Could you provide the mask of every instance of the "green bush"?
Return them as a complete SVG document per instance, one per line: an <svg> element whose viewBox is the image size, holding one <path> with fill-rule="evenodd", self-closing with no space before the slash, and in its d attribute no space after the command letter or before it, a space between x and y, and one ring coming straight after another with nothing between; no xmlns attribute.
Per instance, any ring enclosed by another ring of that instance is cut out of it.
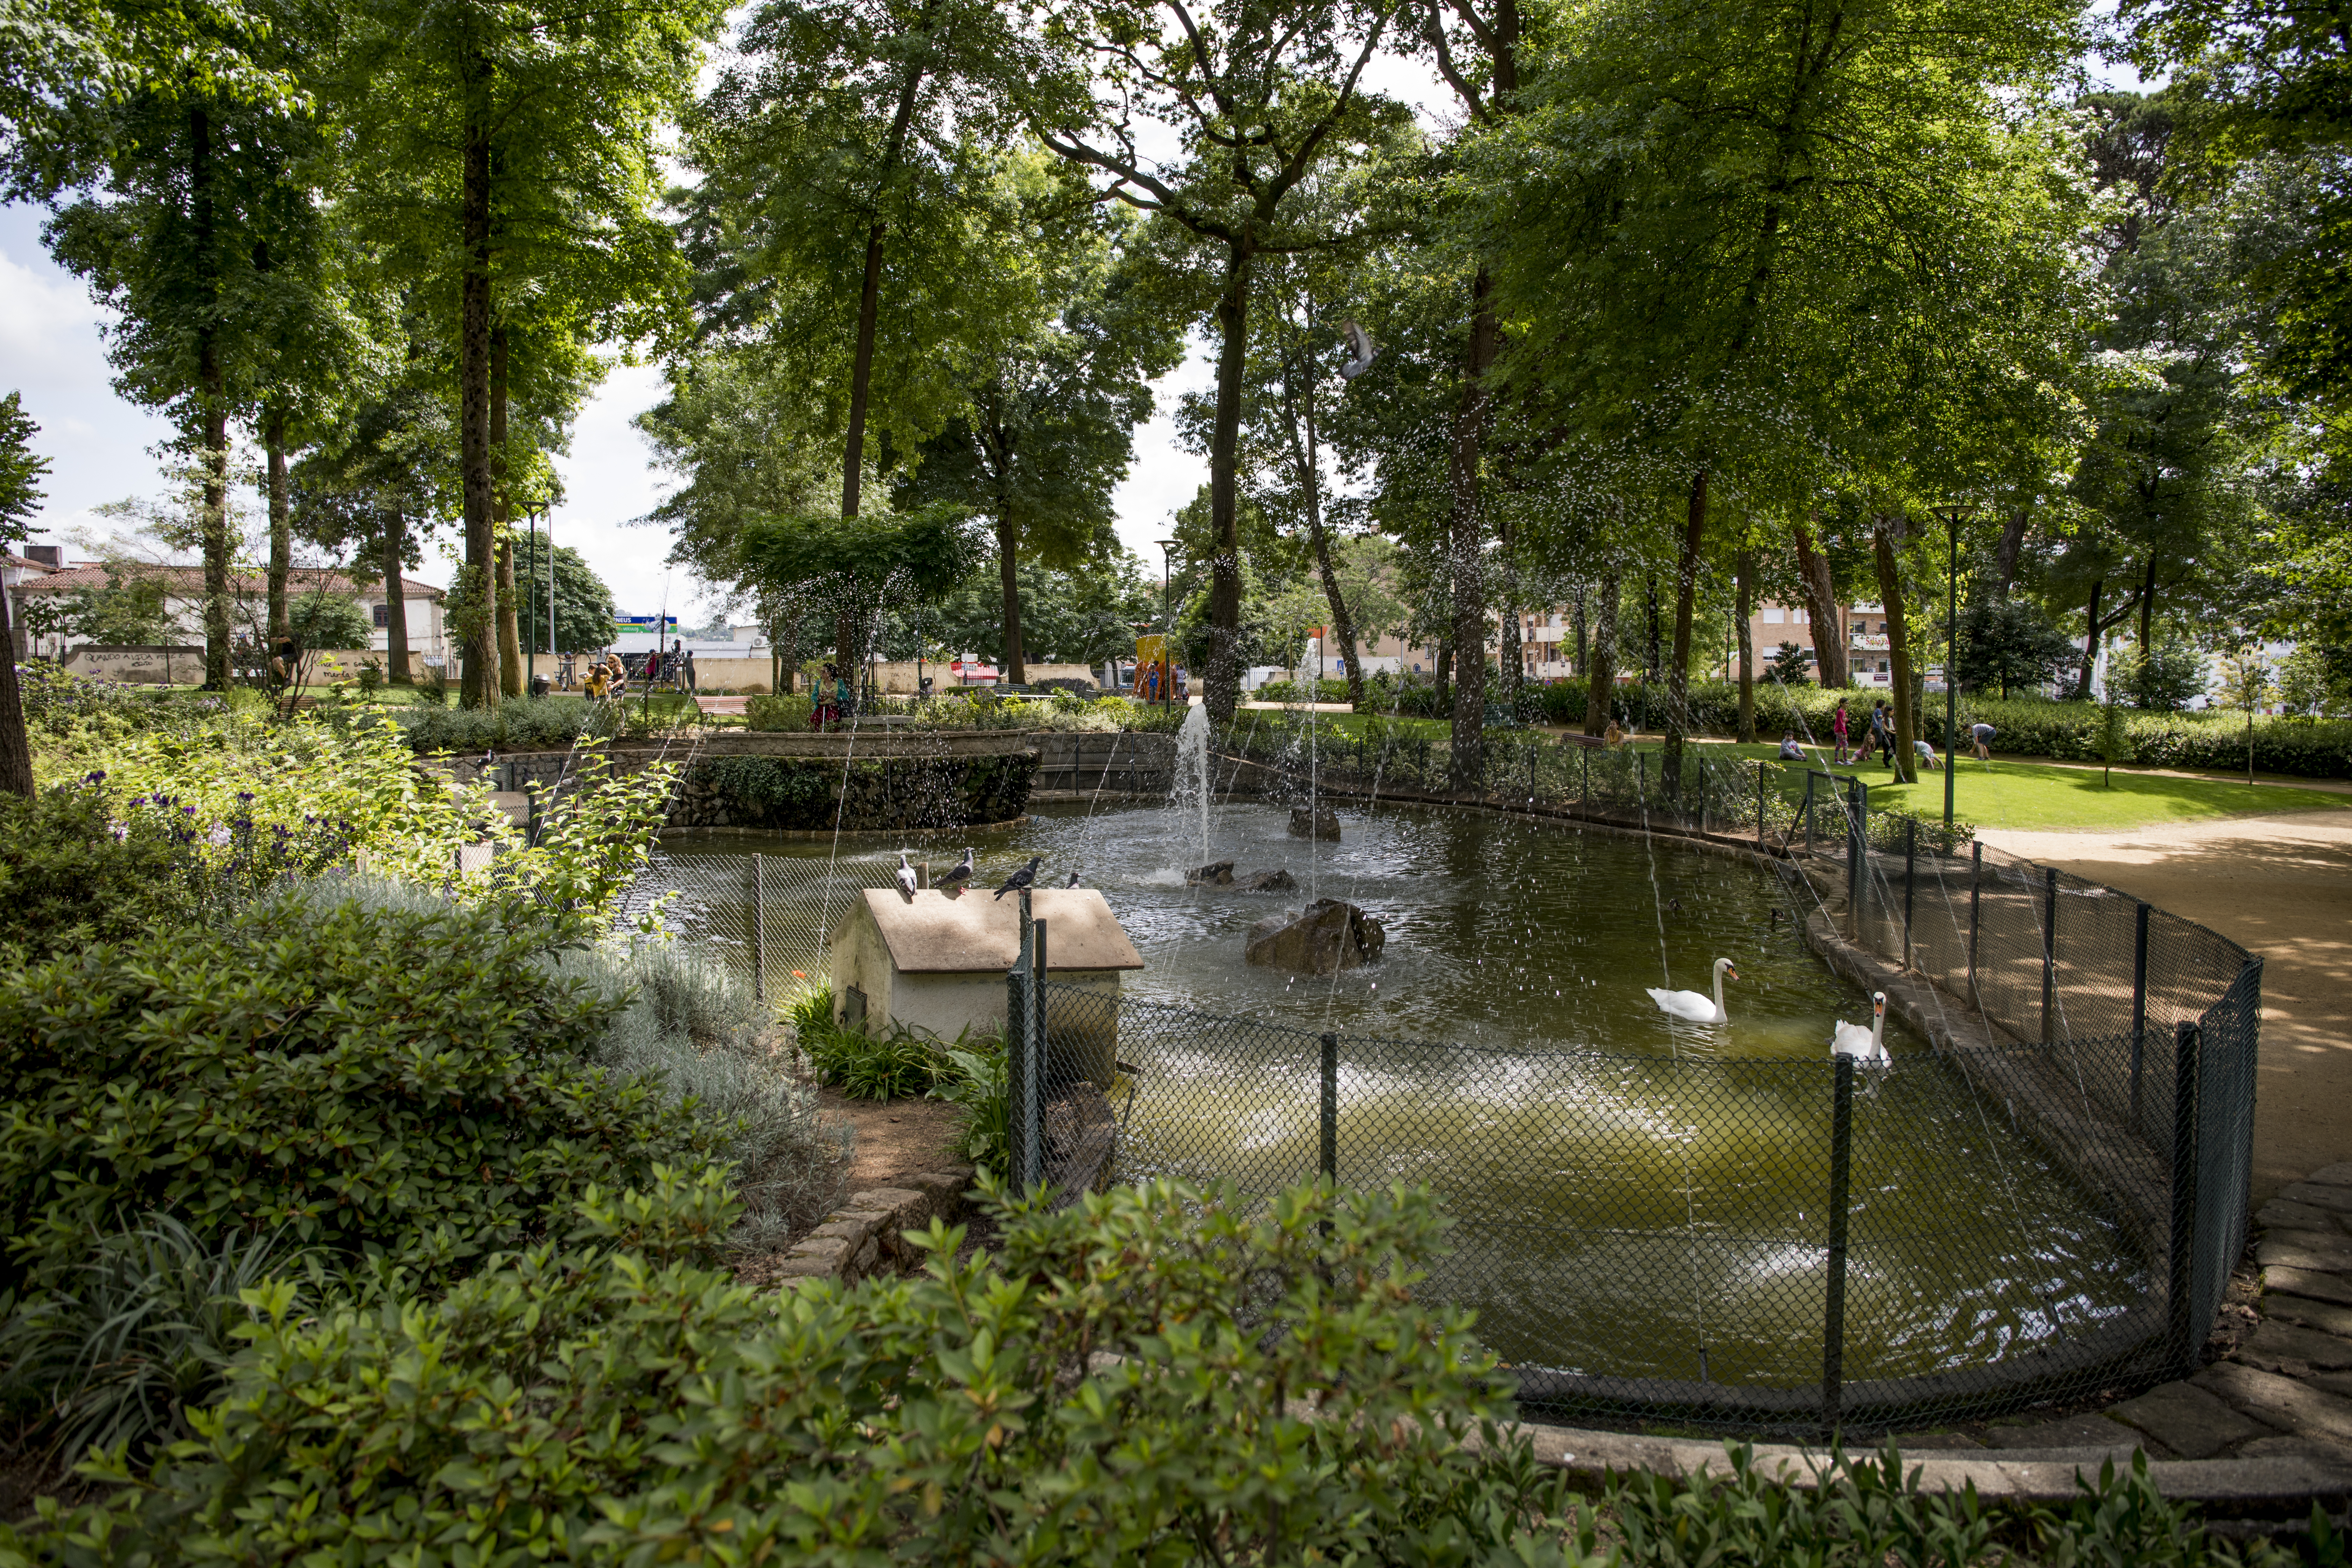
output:
<svg viewBox="0 0 2352 1568"><path fill-rule="evenodd" d="M619 703L592 702L583 697L552 696L506 700L497 709L466 709L426 703L404 705L396 711L411 745L419 752L450 752L460 755L478 755L483 751L562 751L584 739L607 738L621 732L626 723Z"/></svg>
<svg viewBox="0 0 2352 1568"><path fill-rule="evenodd" d="M142 1458L158 1440L190 1436L184 1413L208 1401L223 1386L244 1342L236 1331L251 1319L238 1297L275 1274L299 1272L303 1258L268 1236L227 1235L202 1241L171 1215L158 1214L136 1228L100 1237L89 1258L49 1294L29 1297L0 1326L0 1391L16 1408L34 1410L32 1430L54 1436L54 1450L71 1456L125 1444Z"/></svg>
<svg viewBox="0 0 2352 1568"><path fill-rule="evenodd" d="M195 906L185 846L175 839L160 812L131 812L123 823L114 821L107 794L94 784L48 789L31 798L0 794L0 947L15 948L20 955L42 955L110 942L183 923L193 917Z"/></svg>
<svg viewBox="0 0 2352 1568"><path fill-rule="evenodd" d="M943 1047L947 1068L930 1093L958 1107L960 1124L955 1151L958 1157L1001 1179L1008 1173L1010 1112L1009 1068L1002 1028L961 1037Z"/></svg>
<svg viewBox="0 0 2352 1568"><path fill-rule="evenodd" d="M841 1089L847 1097L881 1101L921 1097L933 1089L949 1067L940 1041L934 1036L897 1024L880 1036L836 1018L831 988L819 986L802 993L786 1010L794 1025L801 1049L820 1083Z"/></svg>
<svg viewBox="0 0 2352 1568"><path fill-rule="evenodd" d="M680 1235L723 1226L713 1187L669 1178L648 1194L583 1200L584 1246L540 1246L456 1286L445 1299L375 1310L302 1303L284 1289L271 1296L235 1388L147 1476L78 1510L48 1505L23 1534L0 1535L0 1553L87 1554L78 1539L119 1563L440 1561L460 1545L467 1561L1097 1563L1297 1562L1559 1563L1557 1483L1492 1425L1501 1411L1462 1314L1416 1302L1412 1289L1442 1226L1426 1194L1294 1191L1265 1205L1164 1183L1094 1196L1062 1215L1004 1212L1002 1259L955 1257L961 1232L933 1226L926 1276L762 1296L676 1258ZM88 1472L131 1482L119 1463Z"/></svg>
<svg viewBox="0 0 2352 1568"><path fill-rule="evenodd" d="M754 695L746 701L747 727L755 731L806 731L812 705L811 698L801 694Z"/></svg>
<svg viewBox="0 0 2352 1568"><path fill-rule="evenodd" d="M293 1243L445 1274L528 1240L563 1218L587 1184L642 1182L655 1162L706 1162L725 1139L653 1080L624 1079L587 1062L613 1015L610 1002L545 972L534 935L491 910L416 914L339 906L322 914L290 898L257 907L241 921L64 954L0 978L0 1284L46 1280L81 1258L90 1236L154 1211L174 1214L200 1238L284 1227Z"/></svg>

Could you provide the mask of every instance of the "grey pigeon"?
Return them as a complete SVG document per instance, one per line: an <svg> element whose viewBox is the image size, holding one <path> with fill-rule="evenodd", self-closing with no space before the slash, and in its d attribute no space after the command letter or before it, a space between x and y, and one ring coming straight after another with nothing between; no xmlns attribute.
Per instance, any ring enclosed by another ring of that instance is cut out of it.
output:
<svg viewBox="0 0 2352 1568"><path fill-rule="evenodd" d="M1007 892L1028 888L1033 885L1037 868L1042 862L1042 855L1032 858L1025 867L1012 873L995 891L994 897L999 900Z"/></svg>
<svg viewBox="0 0 2352 1568"><path fill-rule="evenodd" d="M1357 322L1351 320L1344 325L1343 334L1349 354L1340 366L1340 373L1344 380L1351 381L1368 370L1377 355L1378 351L1371 339Z"/></svg>
<svg viewBox="0 0 2352 1568"><path fill-rule="evenodd" d="M940 878L937 884L941 889L959 889L970 881L974 875L973 850L966 846L961 861Z"/></svg>
<svg viewBox="0 0 2352 1568"><path fill-rule="evenodd" d="M918 874L908 862L908 852L901 850L899 865L895 874L896 882L905 899L911 902L918 889Z"/></svg>

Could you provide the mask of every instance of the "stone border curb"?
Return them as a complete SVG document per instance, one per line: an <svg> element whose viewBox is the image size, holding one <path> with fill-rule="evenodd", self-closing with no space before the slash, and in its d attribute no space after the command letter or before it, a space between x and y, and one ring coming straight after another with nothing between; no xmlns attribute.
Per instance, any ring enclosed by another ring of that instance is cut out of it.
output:
<svg viewBox="0 0 2352 1568"><path fill-rule="evenodd" d="M2301 1521L2315 1501L2338 1514L2352 1500L2352 1451L2317 1448L2225 1458L2168 1460L2150 1456L2148 1474L2166 1498L2199 1502L2211 1517ZM2125 1427L2116 1445L2042 1449L1987 1450L1960 1457L1948 1451L1905 1455L1905 1471L1917 1470L1923 1491L1956 1491L1971 1485L1987 1502L2011 1505L2063 1503L2079 1496L2078 1478L2095 1481L2104 1462L2127 1465L2138 1435ZM1599 1487L1612 1475L1643 1470L1687 1479L1709 1469L1727 1474L1729 1467L1720 1440L1674 1439L1523 1424L1515 1430L1528 1438L1537 1459ZM1801 1445L1759 1444L1751 1448L1759 1470L1810 1486L1828 1466L1827 1450Z"/></svg>
<svg viewBox="0 0 2352 1568"><path fill-rule="evenodd" d="M856 1192L816 1229L792 1247L772 1278L780 1289L793 1289L811 1279L835 1279L847 1286L877 1274L903 1272L919 1264L922 1256L905 1242L903 1232L925 1229L934 1217L950 1222L961 1216L974 1172L968 1166L896 1178L897 1184Z"/></svg>

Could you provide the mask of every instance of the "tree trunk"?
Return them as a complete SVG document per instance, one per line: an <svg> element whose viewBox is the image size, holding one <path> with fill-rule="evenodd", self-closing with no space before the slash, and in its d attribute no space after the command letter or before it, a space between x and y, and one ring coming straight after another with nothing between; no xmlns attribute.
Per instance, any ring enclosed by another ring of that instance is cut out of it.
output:
<svg viewBox="0 0 2352 1568"><path fill-rule="evenodd" d="M28 743L16 671L16 651L8 592L0 587L0 791L29 798L35 794Z"/></svg>
<svg viewBox="0 0 2352 1568"><path fill-rule="evenodd" d="M1913 669L1904 590L1895 548L1892 520L1881 517L1874 530L1875 566L1889 641L1895 739L1895 775L1904 783L1916 782L1917 773L1914 743L1919 733L1914 700Z"/></svg>
<svg viewBox="0 0 2352 1568"><path fill-rule="evenodd" d="M1844 630L1827 557L1817 550L1806 524L1801 521L1792 525L1801 593L1811 624L1817 679L1825 689L1843 689L1852 683Z"/></svg>
<svg viewBox="0 0 2352 1568"><path fill-rule="evenodd" d="M1433 705L1440 712L1450 712L1452 693L1454 653L1450 638L1441 637L1436 646L1434 657L1433 681Z"/></svg>
<svg viewBox="0 0 2352 1568"><path fill-rule="evenodd" d="M1708 496L1708 478L1703 467L1694 474L1689 493L1685 529L1677 559L1675 609L1672 663L1667 672L1668 705L1662 780L1668 799L1680 798L1685 742L1690 724L1688 698L1689 672L1699 553L1704 542Z"/></svg>
<svg viewBox="0 0 2352 1568"><path fill-rule="evenodd" d="M490 270L491 186L488 127L473 110L464 129L460 200L462 261L458 353L461 491L465 544L460 580L465 606L457 629L463 664L460 700L464 707L497 709L500 699L497 642L498 593L489 426L493 309ZM479 56L467 56L467 88L481 87L491 68Z"/></svg>
<svg viewBox="0 0 2352 1568"><path fill-rule="evenodd" d="M1484 535L1481 458L1490 397L1488 376L1499 347L1499 325L1491 305L1492 281L1483 265L1474 279L1471 328L1465 348L1463 384L1454 416L1449 457L1449 541L1452 610L1451 641L1460 665L1453 694L1449 778L1456 789L1475 788L1484 783L1486 695L1486 594L1484 577Z"/></svg>
<svg viewBox="0 0 2352 1568"><path fill-rule="evenodd" d="M268 637L273 642L290 629L287 590L290 573L290 506L283 412L273 407L265 416L264 438L267 466L267 497L269 523L269 557L267 578L267 612Z"/></svg>
<svg viewBox="0 0 2352 1568"><path fill-rule="evenodd" d="M1241 575L1239 570L1237 472L1249 297L1255 258L1245 243L1229 247L1225 287L1215 310L1221 342L1211 447L1211 509L1216 552L1213 559L1209 611L1209 656L1204 685L1204 702L1213 723L1230 724L1238 700Z"/></svg>
<svg viewBox="0 0 2352 1568"><path fill-rule="evenodd" d="M775 685L776 693L780 695L793 693L797 689L798 651L801 636L801 613L795 609L783 618L780 637L774 646L781 670Z"/></svg>
<svg viewBox="0 0 2352 1568"><path fill-rule="evenodd" d="M1736 626L1738 692L1738 742L1755 743L1754 653L1751 624L1756 559L1752 551L1741 550L1736 559L1734 621Z"/></svg>
<svg viewBox="0 0 2352 1568"><path fill-rule="evenodd" d="M2090 589L2086 612L2086 632L2078 683L2074 695L2076 700L2086 700L2091 698L2096 651L2102 629L2100 611L2104 584L2104 576L2093 580Z"/></svg>
<svg viewBox="0 0 2352 1568"><path fill-rule="evenodd" d="M1644 661L1644 683L1652 691L1644 691L1645 719L1648 702L1653 700L1654 690L1663 673L1662 641L1659 596L1656 574L1652 571L1645 578L1644 601L1646 637Z"/></svg>
<svg viewBox="0 0 2352 1568"><path fill-rule="evenodd" d="M1575 594L1572 613L1574 646L1575 649L1573 672L1580 676L1587 675L1588 642L1587 595L1585 587L1580 586Z"/></svg>
<svg viewBox="0 0 2352 1568"><path fill-rule="evenodd" d="M861 618L855 611L838 611L835 617L835 679L848 681L853 705L862 693L863 638ZM827 685L820 679L815 699L821 703L832 700L839 687ZM843 718L850 717L850 705L844 705Z"/></svg>
<svg viewBox="0 0 2352 1568"><path fill-rule="evenodd" d="M1360 653L1353 619L1332 563L1330 542L1321 516L1319 476L1319 437L1311 379L1303 378L1306 388L1303 419L1303 449L1294 453L1305 502L1310 546L1330 615L1329 636L1324 640L1327 653L1335 637L1342 652L1348 700L1359 708L1365 700Z"/></svg>
<svg viewBox="0 0 2352 1568"><path fill-rule="evenodd" d="M878 310L878 289L887 222L877 216L868 228L853 359L843 479L842 516L852 519L860 515L863 453ZM924 69L919 56L909 59L880 167L877 193L884 193L902 154Z"/></svg>
<svg viewBox="0 0 2352 1568"><path fill-rule="evenodd" d="M1604 734L1612 715L1616 674L1617 636L1622 584L1619 574L1612 568L1601 579L1592 624L1584 732L1591 737Z"/></svg>
<svg viewBox="0 0 2352 1568"><path fill-rule="evenodd" d="M387 666L389 683L413 687L403 574L404 566L404 516L397 504L386 510L382 566L386 600Z"/></svg>
<svg viewBox="0 0 2352 1568"><path fill-rule="evenodd" d="M225 691L231 679L227 517L227 395L214 329L207 321L197 331L200 439L204 477L200 528L205 591L202 614L205 637L205 689ZM190 110L190 169L191 247L196 267L208 275L213 264L214 216L210 163L211 133L208 112L200 107Z"/></svg>
<svg viewBox="0 0 2352 1568"><path fill-rule="evenodd" d="M2151 548L2138 607L2138 643L2144 669L2149 658L2152 630L2152 613L2157 595L2158 556Z"/></svg>
<svg viewBox="0 0 2352 1568"><path fill-rule="evenodd" d="M514 546L511 525L513 512L508 450L509 423L509 349L508 329L502 321L493 329L491 347L489 427L493 520L497 542L498 614L497 620L500 692L505 698L520 698L524 692Z"/></svg>
<svg viewBox="0 0 2352 1568"><path fill-rule="evenodd" d="M1020 602L1016 573L1018 531L1008 508L1000 510L997 529L1003 619L1003 658L1007 680L1015 684L1026 684L1020 613Z"/></svg>
<svg viewBox="0 0 2352 1568"><path fill-rule="evenodd" d="M2028 524L2028 512L2021 508L2013 512L2005 521L1996 552L1996 584L1999 595L2005 599L2014 583Z"/></svg>
<svg viewBox="0 0 2352 1568"><path fill-rule="evenodd" d="M1512 542L1507 519L1499 519L1496 529L1502 582L1497 621L1502 633L1498 637L1496 670L1501 689L1501 702L1515 720L1519 716L1524 671L1524 642L1519 622L1520 612L1510 560Z"/></svg>

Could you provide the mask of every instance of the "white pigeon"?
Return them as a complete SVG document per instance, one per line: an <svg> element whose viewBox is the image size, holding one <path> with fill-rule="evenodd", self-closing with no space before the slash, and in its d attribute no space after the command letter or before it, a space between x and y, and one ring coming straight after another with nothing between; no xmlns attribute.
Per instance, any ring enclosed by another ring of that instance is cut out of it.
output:
<svg viewBox="0 0 2352 1568"><path fill-rule="evenodd" d="M899 865L895 874L897 885L908 901L912 901L918 889L919 875L909 863L908 852L901 850Z"/></svg>
<svg viewBox="0 0 2352 1568"><path fill-rule="evenodd" d="M1378 350L1367 332L1353 320L1349 320L1342 330L1350 355L1340 366L1340 373L1344 380L1351 381L1368 370L1377 356Z"/></svg>
<svg viewBox="0 0 2352 1568"><path fill-rule="evenodd" d="M1886 1066L1891 1059L1882 1041L1886 1010L1886 999L1884 992L1873 993L1874 1023L1865 1030L1861 1025L1837 1020L1832 1044L1832 1056L1850 1055L1865 1066Z"/></svg>

